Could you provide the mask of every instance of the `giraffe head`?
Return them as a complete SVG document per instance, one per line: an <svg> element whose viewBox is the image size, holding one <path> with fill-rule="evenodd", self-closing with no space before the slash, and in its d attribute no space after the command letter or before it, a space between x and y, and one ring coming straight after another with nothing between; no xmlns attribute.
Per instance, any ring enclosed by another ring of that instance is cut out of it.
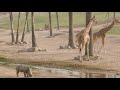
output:
<svg viewBox="0 0 120 90"><path fill-rule="evenodd" d="M115 23L120 23L120 21L119 20L115 18L113 21Z"/></svg>
<svg viewBox="0 0 120 90"><path fill-rule="evenodd" d="M96 17L94 15L93 18L90 19L94 22L96 21Z"/></svg>

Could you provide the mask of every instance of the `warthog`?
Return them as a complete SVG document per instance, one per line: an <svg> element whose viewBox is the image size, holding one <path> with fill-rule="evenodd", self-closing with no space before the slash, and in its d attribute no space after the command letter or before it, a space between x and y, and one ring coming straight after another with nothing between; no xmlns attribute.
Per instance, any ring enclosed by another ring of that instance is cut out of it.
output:
<svg viewBox="0 0 120 90"><path fill-rule="evenodd" d="M19 72L23 72L24 73L24 77L32 77L32 73L30 67L27 65L17 65L16 68L16 73L18 78L19 76Z"/></svg>

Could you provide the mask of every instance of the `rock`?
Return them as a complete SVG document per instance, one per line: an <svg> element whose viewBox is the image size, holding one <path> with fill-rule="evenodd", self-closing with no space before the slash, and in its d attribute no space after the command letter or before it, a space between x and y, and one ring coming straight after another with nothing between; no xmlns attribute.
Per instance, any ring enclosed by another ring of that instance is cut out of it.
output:
<svg viewBox="0 0 120 90"><path fill-rule="evenodd" d="M48 51L45 49L38 49L38 51Z"/></svg>
<svg viewBox="0 0 120 90"><path fill-rule="evenodd" d="M74 60L79 60L79 57L81 56L76 56L78 57L74 57Z"/></svg>
<svg viewBox="0 0 120 90"><path fill-rule="evenodd" d="M18 44L22 44L22 42L18 42Z"/></svg>
<svg viewBox="0 0 120 90"><path fill-rule="evenodd" d="M29 52L42 51L48 51L45 49L40 49L37 47L31 47L31 48L20 50L18 50L18 54L20 52Z"/></svg>
<svg viewBox="0 0 120 90"><path fill-rule="evenodd" d="M73 49L69 46L67 45L65 46L60 46L60 49Z"/></svg>
<svg viewBox="0 0 120 90"><path fill-rule="evenodd" d="M58 47L61 49L64 49L63 46Z"/></svg>
<svg viewBox="0 0 120 90"><path fill-rule="evenodd" d="M25 41L23 41L23 44L29 44Z"/></svg>
<svg viewBox="0 0 120 90"><path fill-rule="evenodd" d="M89 61L89 59L87 55L83 55L83 60L85 61Z"/></svg>
<svg viewBox="0 0 120 90"><path fill-rule="evenodd" d="M65 46L65 49L73 49L69 46Z"/></svg>
<svg viewBox="0 0 120 90"><path fill-rule="evenodd" d="M88 57L85 55L82 56L83 60L84 61L89 61ZM79 60L80 56L76 56L78 57L74 57L74 60Z"/></svg>
<svg viewBox="0 0 120 90"><path fill-rule="evenodd" d="M100 57L98 56L90 56L90 60L100 60Z"/></svg>
<svg viewBox="0 0 120 90"><path fill-rule="evenodd" d="M5 44L10 45L15 45L15 42L8 42Z"/></svg>
<svg viewBox="0 0 120 90"><path fill-rule="evenodd" d="M35 52L36 51L36 47L31 47L33 48L29 48L28 47L27 52Z"/></svg>
<svg viewBox="0 0 120 90"><path fill-rule="evenodd" d="M24 52L26 52L26 49L21 49L23 50L18 50L17 53Z"/></svg>

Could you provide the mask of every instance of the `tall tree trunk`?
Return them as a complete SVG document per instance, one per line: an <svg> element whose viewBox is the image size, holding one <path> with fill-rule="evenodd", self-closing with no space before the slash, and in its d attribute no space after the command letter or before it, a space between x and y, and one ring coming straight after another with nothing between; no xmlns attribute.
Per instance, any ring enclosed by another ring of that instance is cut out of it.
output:
<svg viewBox="0 0 120 90"><path fill-rule="evenodd" d="M92 56L94 55L93 50L93 31L91 26L91 29L89 33L90 37L89 50L89 55Z"/></svg>
<svg viewBox="0 0 120 90"><path fill-rule="evenodd" d="M58 12L56 12L56 16L57 22L57 28L59 31L59 21Z"/></svg>
<svg viewBox="0 0 120 90"><path fill-rule="evenodd" d="M92 28L89 33L90 37L89 50L89 55L92 56L93 56L93 33ZM92 13L90 12L86 12L86 27L90 21ZM85 55L87 55L87 44L85 47Z"/></svg>
<svg viewBox="0 0 120 90"><path fill-rule="evenodd" d="M26 17L24 27L22 35L21 42L24 42L25 32L25 31L27 27L26 28L27 24L27 21L29 12L26 12Z"/></svg>
<svg viewBox="0 0 120 90"><path fill-rule="evenodd" d="M11 31L12 43L14 43L15 42L13 29L13 13L11 12L9 12L10 21L11 27Z"/></svg>
<svg viewBox="0 0 120 90"><path fill-rule="evenodd" d="M27 32L30 32L29 26L29 22L27 17Z"/></svg>
<svg viewBox="0 0 120 90"><path fill-rule="evenodd" d="M52 27L51 16L51 12L49 12L49 19L50 31L50 36L52 36Z"/></svg>
<svg viewBox="0 0 120 90"><path fill-rule="evenodd" d="M107 19L107 26L109 22L109 12L107 12L106 15L105 19L106 17Z"/></svg>
<svg viewBox="0 0 120 90"><path fill-rule="evenodd" d="M32 22L31 20L32 28L32 47L37 47L37 45L35 35L34 30L35 30L34 17L34 12L31 12L31 16Z"/></svg>
<svg viewBox="0 0 120 90"><path fill-rule="evenodd" d="M107 12L105 18L108 17L109 20L109 12Z"/></svg>
<svg viewBox="0 0 120 90"><path fill-rule="evenodd" d="M19 33L19 28L20 24L19 26L20 22L20 13L19 11L18 18L18 23L16 36L16 43L18 43Z"/></svg>
<svg viewBox="0 0 120 90"><path fill-rule="evenodd" d="M74 46L73 33L73 12L69 12L69 41L68 46L71 46L69 47L74 48L76 46Z"/></svg>
<svg viewBox="0 0 120 90"><path fill-rule="evenodd" d="M114 12L113 19L117 18L116 17L116 12Z"/></svg>

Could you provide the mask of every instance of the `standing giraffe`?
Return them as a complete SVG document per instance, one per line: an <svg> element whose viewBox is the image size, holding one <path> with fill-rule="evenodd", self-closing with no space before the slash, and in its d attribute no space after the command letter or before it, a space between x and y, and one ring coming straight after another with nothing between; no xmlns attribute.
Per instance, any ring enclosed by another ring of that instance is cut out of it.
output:
<svg viewBox="0 0 120 90"><path fill-rule="evenodd" d="M93 43L94 43L99 39L101 38L102 42L102 45L99 51L97 52L99 53L103 46L104 49L104 40L106 36L106 34L110 29L111 31L111 29L114 25L116 23L120 23L119 20L115 19L114 19L112 23L108 26L102 29L97 32L96 31L93 35Z"/></svg>
<svg viewBox="0 0 120 90"><path fill-rule="evenodd" d="M93 17L90 21L86 28L78 33L76 36L76 40L77 38L76 42L78 43L78 47L80 51L80 56L79 61L82 62L82 52L85 47L86 43L87 45L87 52L88 56L87 54L89 60L89 54L88 50L90 37L89 34L89 32L92 26L94 21L96 20L95 16L93 16Z"/></svg>

